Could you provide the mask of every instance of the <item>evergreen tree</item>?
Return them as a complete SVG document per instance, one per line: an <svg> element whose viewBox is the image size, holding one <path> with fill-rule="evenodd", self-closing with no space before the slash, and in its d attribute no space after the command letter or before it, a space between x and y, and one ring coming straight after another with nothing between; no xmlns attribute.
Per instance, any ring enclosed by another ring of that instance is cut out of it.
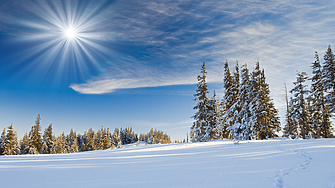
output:
<svg viewBox="0 0 335 188"><path fill-rule="evenodd" d="M40 114L38 114L38 116L35 122L35 125L33 125L29 134L29 136L27 148L29 154L37 154L41 153L42 145L42 137L40 131L41 131L40 120L41 122Z"/></svg>
<svg viewBox="0 0 335 188"><path fill-rule="evenodd" d="M226 118L226 121L229 126L227 129L229 133L228 139L229 138L233 138L234 140L234 136L231 131L231 128L233 128L233 125L238 122L238 114L240 111L241 105L238 100L239 99L240 85L241 87L240 80L240 74L238 61L236 61L235 70L234 74L233 75L233 83L231 91L232 91L232 95L230 97L232 102L230 107L226 109L227 111L224 113L230 114L229 118ZM237 136L236 133L235 136Z"/></svg>
<svg viewBox="0 0 335 188"><path fill-rule="evenodd" d="M79 132L77 138L78 151L81 152L85 151L85 145L83 137L83 134L82 136Z"/></svg>
<svg viewBox="0 0 335 188"><path fill-rule="evenodd" d="M322 79L323 72L319 59L318 53L316 51L315 53L315 60L312 64L312 70L313 76L311 79L312 83L311 84L311 94L309 98L309 99L311 103L311 108L309 109L311 113L311 121L312 119L311 126L313 128L316 139L317 138L328 138L332 135L331 128L330 115L329 108L327 104L327 102L324 96L325 91Z"/></svg>
<svg viewBox="0 0 335 188"><path fill-rule="evenodd" d="M103 150L107 149L111 147L111 135L108 127L107 129L102 127L101 129L102 131L103 139L102 144L102 148Z"/></svg>
<svg viewBox="0 0 335 188"><path fill-rule="evenodd" d="M299 133L302 138L305 139L309 132L309 128L308 123L309 119L307 111L308 108L306 102L305 97L309 92L306 88L305 82L308 78L307 73L303 71L303 72L299 73L298 71L297 76L297 80L298 81L294 82L295 87L289 92L292 93L294 97L291 101L290 105L292 110L290 115L298 125L300 131Z"/></svg>
<svg viewBox="0 0 335 188"><path fill-rule="evenodd" d="M20 153L23 154L27 154L28 152L27 148L28 140L28 136L27 132L26 132L23 137L23 138L20 142Z"/></svg>
<svg viewBox="0 0 335 188"><path fill-rule="evenodd" d="M76 137L73 141L73 145L72 143L70 150L71 153L78 152L79 152L78 144L77 139Z"/></svg>
<svg viewBox="0 0 335 188"><path fill-rule="evenodd" d="M233 121L233 125L229 127L230 132L231 130L232 138L236 141L243 140L247 140L252 138L252 131L253 127L252 125L250 107L250 103L252 99L250 98L252 93L251 88L250 78L249 71L246 64L245 63L242 67L241 74L241 81L238 93L239 94L237 100L230 110L230 112L234 114L235 115L231 118Z"/></svg>
<svg viewBox="0 0 335 188"><path fill-rule="evenodd" d="M266 121L266 117L265 112L266 112L267 104L265 100L265 93L262 89L261 84L265 85L265 76L264 79L264 84L262 81L261 71L260 68L259 61L257 61L256 66L250 76L249 88L250 92L248 95L249 101L247 105L248 106L250 115L249 120L249 126L251 130L251 133L249 139L255 139L253 138L262 139L267 138L266 135L267 125L265 121ZM261 134L262 131L266 133Z"/></svg>
<svg viewBox="0 0 335 188"><path fill-rule="evenodd" d="M3 155L5 145L6 137L6 129L5 127L1 135L0 140L0 155Z"/></svg>
<svg viewBox="0 0 335 188"><path fill-rule="evenodd" d="M64 132L59 136L58 136L57 140L56 151L58 154L67 153L68 153L68 151L67 147L68 147L66 139Z"/></svg>
<svg viewBox="0 0 335 188"><path fill-rule="evenodd" d="M327 106L329 106L331 112L334 113L335 111L335 59L334 54L332 50L330 44L324 56L323 71L322 78L322 82L327 93L327 94L325 97L327 104Z"/></svg>
<svg viewBox="0 0 335 188"><path fill-rule="evenodd" d="M113 133L111 144L111 148L115 149L116 148L122 148L122 144L120 136L120 132L118 127L116 127Z"/></svg>
<svg viewBox="0 0 335 188"><path fill-rule="evenodd" d="M98 130L96 133L94 141L95 141L95 150L102 150L103 145L102 141L103 143L103 136L102 129L100 129L100 126Z"/></svg>
<svg viewBox="0 0 335 188"><path fill-rule="evenodd" d="M171 141L170 136L166 135L168 134L163 132L164 131L157 130L153 130L153 128L151 128L151 129L146 135L145 133L145 138L146 144L167 144L171 143Z"/></svg>
<svg viewBox="0 0 335 188"><path fill-rule="evenodd" d="M33 133L35 128L34 124L31 128L31 129L28 135L28 139L25 150L28 151L25 153L30 154L39 154L39 153L34 143L33 137Z"/></svg>
<svg viewBox="0 0 335 188"><path fill-rule="evenodd" d="M55 144L56 141L54 137L53 132L52 124L50 123L48 127L48 128L45 129L43 136L43 146L42 153L47 154L55 154L56 152Z"/></svg>
<svg viewBox="0 0 335 188"><path fill-rule="evenodd" d="M219 125L220 135L221 139L230 137L229 136L229 131L227 128L232 125L232 121L229 124L227 120L233 117L233 115L230 109L234 104L235 103L237 98L234 94L234 85L233 78L231 75L228 64L228 63L227 59L226 62L224 66L224 70L223 89L223 97L222 101L220 105L221 105L222 113L221 111L222 117L220 120L220 127Z"/></svg>
<svg viewBox="0 0 335 188"><path fill-rule="evenodd" d="M273 101L270 96L270 91L269 86L266 82L265 72L264 69L260 72L259 68L259 64L258 62L255 70L260 73L256 73L255 75L260 78L256 80L259 83L253 83L254 87L255 99L253 104L255 104L252 113L257 116L251 119L256 120L256 124L254 128L254 134L252 135L257 135L256 139L260 139L273 138L278 137L277 133L281 130L280 123L278 115L278 111L275 107Z"/></svg>
<svg viewBox="0 0 335 188"><path fill-rule="evenodd" d="M86 146L86 151L91 151L96 150L95 144L94 139L95 141L94 137L95 139L95 131L91 128L90 128L87 133L87 144L85 144Z"/></svg>
<svg viewBox="0 0 335 188"><path fill-rule="evenodd" d="M298 124L292 116L293 114L292 115L293 108L291 104L293 99L292 96L289 101L287 97L287 92L286 95L286 123L283 129L283 137L285 137L289 138L294 139L298 137ZM285 83L285 87L286 89L286 85Z"/></svg>
<svg viewBox="0 0 335 188"><path fill-rule="evenodd" d="M136 133L132 130L132 127L129 128L127 127L124 129L123 130L121 126L120 133L120 137L122 144L122 145L129 144L137 142L138 138Z"/></svg>
<svg viewBox="0 0 335 188"><path fill-rule="evenodd" d="M216 93L214 89L213 94L213 95L208 101L208 109L207 116L208 124L206 132L210 133L209 134L209 140L213 140L219 138L219 133L220 131L218 129L220 115L219 108L219 104L217 99L216 98Z"/></svg>
<svg viewBox="0 0 335 188"><path fill-rule="evenodd" d="M195 99L193 100L198 101L193 109L197 111L193 117L195 121L194 121L190 131L191 138L192 142L206 141L210 140L210 133L211 129L208 120L208 109L209 107L207 95L208 91L206 80L206 76L207 72L206 71L205 62L203 62L203 64L201 68L201 73L198 77L198 82L196 90L197 94L194 94Z"/></svg>
<svg viewBox="0 0 335 188"><path fill-rule="evenodd" d="M69 135L67 136L68 152L71 153L77 152L79 151L78 148L77 136L75 131L72 130L74 129L71 129Z"/></svg>
<svg viewBox="0 0 335 188"><path fill-rule="evenodd" d="M6 138L4 144L4 148L3 154L6 155L19 155L20 153L20 148L19 144L17 140L17 134L15 130L14 130L12 125L11 124L8 128Z"/></svg>
<svg viewBox="0 0 335 188"><path fill-rule="evenodd" d="M290 105L293 98L291 97L289 101L288 97L288 93L286 83L286 81L284 85L285 91L286 109L286 116L285 114L286 119L286 123L283 129L283 137L291 138L292 139L297 138L298 132L297 128L297 124L293 119L291 115L292 115L292 109L291 105Z"/></svg>

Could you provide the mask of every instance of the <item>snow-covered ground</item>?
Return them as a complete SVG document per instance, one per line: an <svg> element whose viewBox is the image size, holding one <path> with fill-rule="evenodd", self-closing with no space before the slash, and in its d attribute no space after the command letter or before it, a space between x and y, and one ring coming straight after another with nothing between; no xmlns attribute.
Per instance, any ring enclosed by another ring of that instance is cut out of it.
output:
<svg viewBox="0 0 335 188"><path fill-rule="evenodd" d="M56 155L38 155L0 156L0 187L252 187L256 188L285 187L314 187L335 187L335 139L303 140L275 139L260 141L244 141L235 146L231 140L200 143L193 143L162 145L152 145L130 146L120 149Z"/></svg>

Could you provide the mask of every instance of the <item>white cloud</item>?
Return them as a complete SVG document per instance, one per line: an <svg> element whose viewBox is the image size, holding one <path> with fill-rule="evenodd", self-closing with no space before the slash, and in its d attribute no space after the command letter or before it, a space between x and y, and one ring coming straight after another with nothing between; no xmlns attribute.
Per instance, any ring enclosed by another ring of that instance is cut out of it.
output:
<svg viewBox="0 0 335 188"><path fill-rule="evenodd" d="M69 87L76 91L83 94L102 94L109 93L113 92L118 89L139 88L149 87L168 86L173 85L194 84L197 82L191 80L188 78L184 78L178 77L177 79L167 80L161 78L153 77L155 78L149 77L145 78L135 79L105 79L93 81L88 81L87 83L81 84L73 84Z"/></svg>

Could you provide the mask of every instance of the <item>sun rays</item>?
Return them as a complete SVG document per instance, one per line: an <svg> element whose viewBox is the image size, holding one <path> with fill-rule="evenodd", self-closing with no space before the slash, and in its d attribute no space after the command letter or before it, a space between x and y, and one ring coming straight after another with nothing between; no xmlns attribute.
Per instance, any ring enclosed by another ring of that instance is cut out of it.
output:
<svg viewBox="0 0 335 188"><path fill-rule="evenodd" d="M103 12L108 5L102 1L98 4L94 4L84 1L61 1L57 2L51 1L40 1L33 5L33 9L26 10L26 14L31 18L28 20L23 19L19 24L23 27L27 34L22 39L35 43L31 47L24 52L20 60L25 62L25 66L22 71L28 72L33 67L45 73L40 73L41 77L48 77L55 82L70 82L83 80L88 76L95 72L99 71L106 55L110 50L103 45L99 38L104 19Z"/></svg>
<svg viewBox="0 0 335 188"><path fill-rule="evenodd" d="M64 31L64 35L69 39L67 40L71 40L77 38L77 33L76 29L74 29L71 25L69 28Z"/></svg>

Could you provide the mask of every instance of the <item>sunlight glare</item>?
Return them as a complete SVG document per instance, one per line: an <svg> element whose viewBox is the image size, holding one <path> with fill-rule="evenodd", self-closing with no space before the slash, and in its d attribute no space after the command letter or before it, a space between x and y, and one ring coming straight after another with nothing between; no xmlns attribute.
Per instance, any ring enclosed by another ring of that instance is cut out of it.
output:
<svg viewBox="0 0 335 188"><path fill-rule="evenodd" d="M77 33L76 30L71 27L68 28L68 29L64 31L65 36L69 39L73 39L77 37Z"/></svg>

